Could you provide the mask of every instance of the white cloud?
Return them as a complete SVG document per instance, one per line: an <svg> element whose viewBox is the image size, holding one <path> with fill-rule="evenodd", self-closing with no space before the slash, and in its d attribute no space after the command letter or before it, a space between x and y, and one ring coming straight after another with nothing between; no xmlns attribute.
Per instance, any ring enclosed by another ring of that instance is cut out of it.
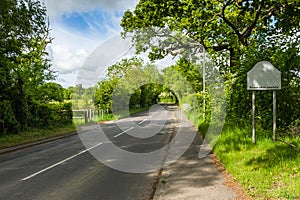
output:
<svg viewBox="0 0 300 200"><path fill-rule="evenodd" d="M51 31L50 34L53 39L52 43L48 48L49 56L54 70L58 72L56 81L65 87L76 84L76 82L78 71L82 66L87 57L91 54L93 50L103 42L112 36L120 33L121 29L120 25L121 16L115 13L121 13L128 9L133 9L139 0L128 1L120 0L88 0L84 1L80 0L62 0L58 1L54 0L44 0L50 19L50 27ZM89 27L89 32L85 32L80 30L75 31L65 25L62 20L64 15L71 16L72 13L78 13ZM101 20L97 19L100 15ZM101 13L95 13L95 11L99 12Z"/></svg>
<svg viewBox="0 0 300 200"><path fill-rule="evenodd" d="M49 47L52 49L52 53L51 57L53 58L52 61L53 67L58 70L60 74L64 74L72 72L79 69L87 57L88 54L85 49L71 50L68 46L64 45L54 45Z"/></svg>
<svg viewBox="0 0 300 200"><path fill-rule="evenodd" d="M75 86L76 84L76 82L77 72L71 72L73 73L64 74L60 74L56 81L60 84L65 88L68 88L70 86Z"/></svg>
<svg viewBox="0 0 300 200"><path fill-rule="evenodd" d="M123 40L120 35L115 35L102 43L88 56L81 68L78 72L78 75L76 79L76 84L80 83L87 87L93 86L105 75L107 67L119 61L123 58L132 53L131 50L131 39Z"/></svg>
<svg viewBox="0 0 300 200"><path fill-rule="evenodd" d="M96 8L102 8L103 10L112 11L121 11L127 9L133 9L136 4L137 4L138 0L131 0L127 1L123 0L84 0L86 1L78 0L59 0L61 1L53 0L44 0L46 6L48 10L48 13L50 17L55 17L65 13L77 11L75 12L84 12L93 10Z"/></svg>

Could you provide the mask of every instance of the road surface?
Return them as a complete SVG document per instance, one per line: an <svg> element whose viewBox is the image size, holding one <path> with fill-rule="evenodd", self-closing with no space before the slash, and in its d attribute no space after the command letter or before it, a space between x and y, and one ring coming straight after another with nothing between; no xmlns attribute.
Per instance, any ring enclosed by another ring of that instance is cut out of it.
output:
<svg viewBox="0 0 300 200"><path fill-rule="evenodd" d="M73 199L149 199L153 191L152 186L157 172L141 173L128 173L115 170L103 164L93 157L86 149L78 135L48 143L28 148L0 156L0 199ZM101 127L95 127L97 129L87 131L80 134L88 135L98 131L101 128L106 135L112 142L125 150L135 152L149 152L163 147L168 141L171 136L173 127L175 124L174 117L176 112L168 108L168 115L169 119L164 123L164 127L154 136L149 139L138 139L127 134L115 123L101 125ZM145 112L129 120L142 127L150 123L149 113ZM126 124L126 119L122 119L123 125Z"/></svg>
<svg viewBox="0 0 300 200"><path fill-rule="evenodd" d="M14 152L0 155L0 199L11 200L21 199L28 200L38 200L57 199L68 200L97 199L110 200L127 199L134 200L151 199L155 191L155 187L158 183L157 177L162 172L158 169L150 172L142 173L132 173L126 172L126 166L130 166L131 170L135 163L138 171L139 161L129 160L131 162L123 164L125 173L107 166L113 163L121 163L127 160L118 159L117 152L109 151L109 147L113 144L126 151L139 154L144 153L154 152L165 147L175 137L179 122L178 115L179 111L176 106L166 105L164 107L160 106L153 109L151 115L147 112L141 113L131 118L126 118L115 122L92 126L83 132L77 135L24 149ZM170 153L167 149L153 163L163 165ZM105 156L101 162L89 153L93 151ZM89 146L81 142L86 138L92 140ZM105 138L100 137L96 139L94 137L101 134L105 134ZM199 145L200 140L196 138L198 144L193 143L193 145ZM151 166L151 163L146 164L145 166ZM112 166L122 166L118 164Z"/></svg>

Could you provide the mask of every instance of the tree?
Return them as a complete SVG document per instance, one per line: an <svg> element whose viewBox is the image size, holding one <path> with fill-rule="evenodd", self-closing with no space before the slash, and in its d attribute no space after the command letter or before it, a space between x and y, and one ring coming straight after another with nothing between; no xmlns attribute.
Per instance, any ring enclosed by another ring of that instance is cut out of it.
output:
<svg viewBox="0 0 300 200"><path fill-rule="evenodd" d="M36 96L34 97L37 99L44 102L48 102L52 101L63 102L65 98L64 95L66 89L63 88L60 84L52 82L49 82L42 85L38 88L38 92Z"/></svg>
<svg viewBox="0 0 300 200"><path fill-rule="evenodd" d="M125 59L109 67L107 71L107 77L99 82L95 97L95 104L98 108L103 109L108 109L111 113L113 108L114 113L115 112L126 110L125 109L138 107L148 107L156 103L157 103L158 97L161 92L162 88L162 77L159 72L157 68L152 64L148 64L144 65L142 60L138 58L132 58L130 59Z"/></svg>
<svg viewBox="0 0 300 200"><path fill-rule="evenodd" d="M175 98L175 102L179 102L185 112L191 119L191 120L197 124L199 123L200 119L201 106L203 102L202 83L203 82L202 77L197 68L197 66L191 63L187 60L182 58L174 65L164 69L163 71L164 79L164 87L170 90Z"/></svg>
<svg viewBox="0 0 300 200"><path fill-rule="evenodd" d="M163 1L155 0L140 0L134 11L126 11L122 20L121 25L123 28L123 36L133 33L133 41L138 52L145 52L150 49L149 58L154 59L161 58L169 54L178 55L178 49L185 48L181 41L187 36L195 42L190 47L198 51L202 50L201 46L204 46L208 51L213 52L225 51L229 52L230 66L225 72L237 72L239 67L238 62L243 49L256 41L256 35L263 32L268 32L269 35L280 31L286 34L294 34L290 31L298 30L299 24L300 2L292 0L225 0L184 0L180 1L176 0L167 0Z"/></svg>
<svg viewBox="0 0 300 200"><path fill-rule="evenodd" d="M121 23L124 37L130 36L138 53L143 52L148 52L149 58L153 60L162 58L168 55L179 56L187 58L185 54L201 53L204 47L213 59L225 80L227 99L227 121L236 124L249 124L251 117L251 102L250 95L246 88L246 74L258 61L265 60L269 61L282 72L282 90L278 92L278 129L285 129L299 120L299 82L300 78L299 57L300 40L299 36L300 18L300 1L288 0L209 0L168 0L164 1L152 0L140 0L134 11L126 11ZM164 70L165 83L179 98L181 104L186 95L185 102L192 102L197 98L201 101L201 94L191 95L191 92L182 86L185 78L196 92L201 88L201 76L198 76L188 63L181 59L181 65L170 67ZM272 112L269 99L272 99L269 92L260 92L257 96L257 117L261 118L261 129L270 128ZM174 70L180 72L174 74ZM206 101L210 101L208 96Z"/></svg>
<svg viewBox="0 0 300 200"><path fill-rule="evenodd" d="M165 88L166 88L173 92L177 97L180 103L182 104L184 96L187 96L194 93L193 89L190 83L182 74L179 69L180 68L178 65L174 65L167 68L163 69L164 83Z"/></svg>
<svg viewBox="0 0 300 200"><path fill-rule="evenodd" d="M49 37L49 25L46 13L46 8L39 1L31 0L2 0L0 10L0 26L1 28L0 37L0 110L6 112L1 114L0 120L2 124L0 129L0 133L9 132L15 132L27 128L30 123L31 115L31 105L35 99L37 92L37 88L46 81L53 78L53 73L46 57L47 55L45 48L52 41Z"/></svg>
<svg viewBox="0 0 300 200"><path fill-rule="evenodd" d="M132 58L130 59L124 59L110 66L107 70L107 77L104 79L98 82L98 83L95 96L95 105L100 109L104 109L110 111L108 112L112 112L112 101L113 93L116 89L117 85L120 80L124 78L129 71L134 68L138 68L142 66L142 60L136 58ZM120 93L121 93L128 89L128 87L130 87L128 83L123 88L118 87L120 88L116 91ZM124 98L120 98L119 100L124 100ZM131 92L134 93L134 91Z"/></svg>
<svg viewBox="0 0 300 200"><path fill-rule="evenodd" d="M112 111L112 94L115 86L117 82L117 79L105 79L98 82L97 87L95 94L95 105L98 109L102 109L107 110L110 112Z"/></svg>
<svg viewBox="0 0 300 200"><path fill-rule="evenodd" d="M299 53L300 41L285 37L278 34L272 37L262 37L255 47L248 48L241 60L242 66L235 79L230 92L230 97L228 101L227 120L235 123L246 124L250 124L251 118L251 97L249 92L245 89L247 86L247 72L258 62L264 60L270 61L281 73L282 89L277 92L277 105L278 109L277 118L279 129L283 130L300 118L300 104L299 100L300 96L300 57ZM267 129L272 129L272 110L270 105L272 104L272 93L269 91L256 92L256 102L257 116L260 120L259 121L262 128Z"/></svg>

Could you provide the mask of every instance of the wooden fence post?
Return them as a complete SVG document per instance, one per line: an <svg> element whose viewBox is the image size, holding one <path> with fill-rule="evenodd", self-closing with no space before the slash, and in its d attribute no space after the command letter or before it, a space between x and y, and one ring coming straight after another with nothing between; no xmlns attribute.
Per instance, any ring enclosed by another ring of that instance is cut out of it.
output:
<svg viewBox="0 0 300 200"><path fill-rule="evenodd" d="M87 110L84 112L85 116L85 122L87 125L88 121L88 110Z"/></svg>

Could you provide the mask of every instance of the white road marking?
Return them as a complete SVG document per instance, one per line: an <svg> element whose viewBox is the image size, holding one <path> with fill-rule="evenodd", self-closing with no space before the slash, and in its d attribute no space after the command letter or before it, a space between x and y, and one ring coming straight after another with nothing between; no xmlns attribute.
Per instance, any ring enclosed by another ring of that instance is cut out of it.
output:
<svg viewBox="0 0 300 200"><path fill-rule="evenodd" d="M38 175L55 167L62 164L63 163L72 159L95 148L103 144L104 143L100 143L98 144L93 146L76 154L61 161L48 167L33 174L27 177L22 179L22 181L25 181L29 179L33 178L33 177Z"/></svg>
<svg viewBox="0 0 300 200"><path fill-rule="evenodd" d="M144 120L138 123L140 125L147 121L149 119L144 119Z"/></svg>
<svg viewBox="0 0 300 200"><path fill-rule="evenodd" d="M84 153L86 153L86 152L91 150L103 144L102 142L98 144L91 147L76 154L61 161L48 167L33 174L22 179L22 181L25 181L34 177L42 173L51 169L68 161ZM116 138L133 129L135 128L133 127L130 128L115 136L113 137ZM148 120L146 119L145 119L138 124L141 124Z"/></svg>
<svg viewBox="0 0 300 200"><path fill-rule="evenodd" d="M116 138L131 130L135 128L133 127L130 128L115 136L113 137Z"/></svg>

